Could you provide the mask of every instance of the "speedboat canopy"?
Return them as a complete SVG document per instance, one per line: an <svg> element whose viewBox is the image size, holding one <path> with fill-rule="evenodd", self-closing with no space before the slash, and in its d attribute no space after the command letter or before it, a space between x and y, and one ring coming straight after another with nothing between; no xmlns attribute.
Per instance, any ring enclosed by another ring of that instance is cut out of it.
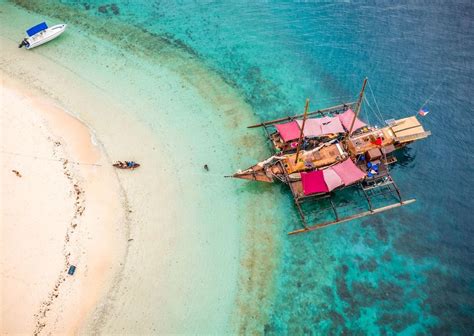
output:
<svg viewBox="0 0 474 336"><path fill-rule="evenodd" d="M48 27L46 23L47 22L43 22L37 25L32 27L25 32L28 34L29 38L30 37L36 34L41 31L46 30Z"/></svg>

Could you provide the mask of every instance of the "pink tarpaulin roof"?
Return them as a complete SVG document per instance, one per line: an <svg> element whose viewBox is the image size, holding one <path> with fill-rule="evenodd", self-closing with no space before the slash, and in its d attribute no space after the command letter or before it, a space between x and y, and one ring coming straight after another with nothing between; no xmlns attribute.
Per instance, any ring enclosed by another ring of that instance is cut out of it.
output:
<svg viewBox="0 0 474 336"><path fill-rule="evenodd" d="M364 178L367 175L362 171L355 165L351 159L348 159L338 164L333 166L332 168L342 180L345 185L349 185L354 183Z"/></svg>
<svg viewBox="0 0 474 336"><path fill-rule="evenodd" d="M324 117L320 118L311 118L306 120L305 126L303 132L306 137L315 137L335 133L343 133L345 132L339 119L339 118ZM301 129L303 121L301 120L296 121Z"/></svg>
<svg viewBox="0 0 474 336"><path fill-rule="evenodd" d="M327 118L330 120L323 121L322 128L322 133L325 134L340 133L344 133L345 131L338 117L334 117L336 118Z"/></svg>
<svg viewBox="0 0 474 336"><path fill-rule="evenodd" d="M343 113L338 115L339 118L342 124L347 131L349 131L353 120L355 115L355 113L351 110L353 109L349 109ZM352 131L353 132L367 125L359 119L357 118L354 123L354 125Z"/></svg>
<svg viewBox="0 0 474 336"><path fill-rule="evenodd" d="M326 184L329 190L330 191L344 184L340 176L331 168L326 168L328 169L323 170L323 176Z"/></svg>
<svg viewBox="0 0 474 336"><path fill-rule="evenodd" d="M329 192L328 186L326 184L324 180L323 173L322 171L313 171L306 173L301 173L303 189L305 195L309 195L317 193Z"/></svg>
<svg viewBox="0 0 474 336"><path fill-rule="evenodd" d="M318 120L321 125L324 123L327 123L331 121L332 119L333 118L326 116L322 116L324 117L316 118L314 119Z"/></svg>
<svg viewBox="0 0 474 336"><path fill-rule="evenodd" d="M275 126L283 140L283 141L287 142L293 140L298 139L300 135L300 129L297 122L293 121L288 123L280 124L275 125Z"/></svg>
<svg viewBox="0 0 474 336"><path fill-rule="evenodd" d="M313 118L306 120L305 125L303 132L305 137L314 137L321 136L322 134L321 125L319 119ZM300 128L302 127L303 120L297 120L297 122Z"/></svg>

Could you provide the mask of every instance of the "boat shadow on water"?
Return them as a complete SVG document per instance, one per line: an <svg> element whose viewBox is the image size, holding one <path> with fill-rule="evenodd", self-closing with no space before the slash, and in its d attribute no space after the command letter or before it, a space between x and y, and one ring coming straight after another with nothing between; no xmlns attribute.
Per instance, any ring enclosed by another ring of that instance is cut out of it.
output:
<svg viewBox="0 0 474 336"><path fill-rule="evenodd" d="M284 186L271 184L266 184L262 185L251 183L247 183L245 184L241 184L237 186L235 190L239 193L243 193L257 195L262 195L275 192L275 189L279 187L282 193L288 194L287 193L285 189L284 191Z"/></svg>
<svg viewBox="0 0 474 336"><path fill-rule="evenodd" d="M394 154L397 159L397 163L398 163L397 167L401 168L399 169L411 168L414 166L414 162L416 158L416 154L414 149L410 147L405 147L403 148L402 148L398 151L394 153Z"/></svg>

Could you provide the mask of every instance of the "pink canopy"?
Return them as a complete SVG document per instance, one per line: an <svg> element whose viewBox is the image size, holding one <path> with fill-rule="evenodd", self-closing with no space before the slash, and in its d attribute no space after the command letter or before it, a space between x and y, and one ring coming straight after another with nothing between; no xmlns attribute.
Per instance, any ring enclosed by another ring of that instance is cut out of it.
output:
<svg viewBox="0 0 474 336"><path fill-rule="evenodd" d="M343 127L339 118L335 117L336 118L327 118L330 120L323 121L323 123L321 127L322 129L322 133L324 134L343 133L345 132Z"/></svg>
<svg viewBox="0 0 474 336"><path fill-rule="evenodd" d="M333 118L326 116L322 116L324 117L316 118L316 120L318 120L321 125L325 123L327 123L331 121L332 119Z"/></svg>
<svg viewBox="0 0 474 336"><path fill-rule="evenodd" d="M303 132L304 132L304 136L309 137L314 137L321 136L322 134L321 124L318 118L312 118L306 120L305 125ZM302 127L303 120L297 120L297 122L300 128Z"/></svg>
<svg viewBox="0 0 474 336"><path fill-rule="evenodd" d="M350 185L364 178L367 175L359 169L353 162L350 158L346 160L333 166L332 169L339 175L345 186Z"/></svg>
<svg viewBox="0 0 474 336"><path fill-rule="evenodd" d="M287 142L293 140L298 139L300 135L300 129L297 122L293 121L288 123L280 124L275 125L275 126L282 138L284 142Z"/></svg>
<svg viewBox="0 0 474 336"><path fill-rule="evenodd" d="M328 186L326 184L324 180L323 171L310 171L312 172L304 173L306 172L301 173L302 183L303 187L304 195L312 195L310 194L329 192Z"/></svg>
<svg viewBox="0 0 474 336"><path fill-rule="evenodd" d="M340 118L323 117L321 118L313 118L307 119L305 124L304 131L304 135L307 137L315 137L335 133L343 133L345 132L339 119ZM303 121L301 120L296 121L301 129Z"/></svg>
<svg viewBox="0 0 474 336"><path fill-rule="evenodd" d="M323 174L324 180L329 190L330 191L344 184L340 176L331 168L326 168L328 169L323 170Z"/></svg>
<svg viewBox="0 0 474 336"><path fill-rule="evenodd" d="M355 114L352 109L349 109L343 113L338 115L339 118L342 124L347 131L349 131L353 120L355 115ZM359 119L357 118L354 123L352 131L353 132L367 125Z"/></svg>

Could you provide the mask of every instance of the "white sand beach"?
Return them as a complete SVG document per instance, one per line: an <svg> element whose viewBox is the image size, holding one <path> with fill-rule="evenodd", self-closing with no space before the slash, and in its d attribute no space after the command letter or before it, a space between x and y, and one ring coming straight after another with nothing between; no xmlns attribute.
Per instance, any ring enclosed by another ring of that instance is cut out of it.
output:
<svg viewBox="0 0 474 336"><path fill-rule="evenodd" d="M1 262L0 266L2 314L2 334L36 333L76 333L89 312L97 303L104 289L108 287L117 266L117 261L123 257L122 248L126 233L125 213L121 204L121 192L119 183L100 147L93 144L90 132L86 126L60 109L52 102L28 92L2 75L1 98L1 198ZM76 266L76 273L71 276L66 274L70 265Z"/></svg>
<svg viewBox="0 0 474 336"><path fill-rule="evenodd" d="M148 333L215 334L231 333L243 323L259 327L262 311L248 304L257 296L262 305L268 304L272 289L268 287L278 259L278 246L273 238L279 232L274 200L257 193L240 193L242 183L222 177L244 166L256 157L266 157L261 146L252 146L262 140L259 133L237 133L233 130L255 123L250 108L216 75L208 72L196 62L165 53L159 56L166 66L144 56L140 58L70 24L67 31L56 40L32 50L18 49L15 38L33 21L42 21L44 17L4 3L0 15L0 70L4 84L2 106L2 270L2 326L7 334L16 331L45 334L61 332L91 334L144 334ZM114 160L133 160L143 165L135 171L116 171L110 166ZM66 275L69 263L78 265L74 277ZM27 303L14 299L26 292L31 293ZM79 205L74 184L80 187ZM28 322L17 325L18 315ZM21 179L12 172L13 168L22 174ZM202 168L205 163L210 167L209 173ZM78 206L82 215L74 218ZM20 211L29 203L29 211ZM69 233L69 242L65 243L65 236Z"/></svg>

